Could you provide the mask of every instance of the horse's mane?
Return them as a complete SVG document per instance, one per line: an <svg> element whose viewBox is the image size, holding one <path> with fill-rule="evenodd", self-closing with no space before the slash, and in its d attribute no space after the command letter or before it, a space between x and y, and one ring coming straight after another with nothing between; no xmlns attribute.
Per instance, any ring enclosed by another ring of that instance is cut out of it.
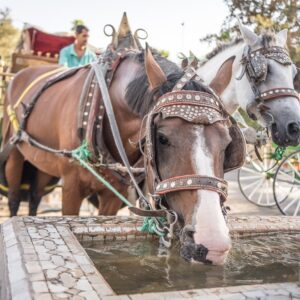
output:
<svg viewBox="0 0 300 300"><path fill-rule="evenodd" d="M210 52L205 56L205 62L216 56L220 53L227 49L236 45L243 42L243 38L242 37L238 37L233 40L228 42L218 43L218 45ZM263 31L259 37L260 39L260 43L262 47L266 48L270 46L276 42L276 35L274 31L269 29L264 31Z"/></svg>
<svg viewBox="0 0 300 300"><path fill-rule="evenodd" d="M138 53L133 58L134 60L141 64L141 69L139 73L135 79L127 85L126 96L127 102L132 111L142 117L146 115L151 109L155 105L155 100L165 93L170 92L175 85L178 80L183 76L184 72L174 63L163 57L157 53L154 53L154 58L166 75L167 81L160 86L151 91L149 90L149 86L147 77L146 72L144 66L144 53ZM184 87L185 90L193 90L206 92L211 93L209 89L206 86L194 81L189 81Z"/></svg>

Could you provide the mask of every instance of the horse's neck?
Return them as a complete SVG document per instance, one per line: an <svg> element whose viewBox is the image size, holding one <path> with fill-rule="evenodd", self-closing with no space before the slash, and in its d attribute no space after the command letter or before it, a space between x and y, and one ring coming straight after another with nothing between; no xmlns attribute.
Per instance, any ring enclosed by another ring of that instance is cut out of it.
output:
<svg viewBox="0 0 300 300"><path fill-rule="evenodd" d="M224 91L221 95L221 98L224 104L226 109L229 113L233 113L237 109L240 104L236 92L235 79L238 75L239 67L244 47L244 43L239 43L232 46L226 49L225 49L209 60L203 65L199 68L197 72L200 76L200 77L204 79L205 83L208 84L213 80L222 64L230 57L235 56L235 59L232 68L232 76L230 82Z"/></svg>
<svg viewBox="0 0 300 300"><path fill-rule="evenodd" d="M114 79L110 88L110 95L114 112L115 117L124 147L127 154L130 162L135 162L139 155L139 151L136 143L138 140L140 126L142 121L140 117L139 117L131 111L125 98L126 90L128 85L135 77L138 69L136 64L130 63L126 65L127 67L121 64L117 70L115 74ZM105 135L106 142L110 152L115 158L119 158L118 150L113 146L115 145L110 129ZM105 127L110 128L110 126Z"/></svg>

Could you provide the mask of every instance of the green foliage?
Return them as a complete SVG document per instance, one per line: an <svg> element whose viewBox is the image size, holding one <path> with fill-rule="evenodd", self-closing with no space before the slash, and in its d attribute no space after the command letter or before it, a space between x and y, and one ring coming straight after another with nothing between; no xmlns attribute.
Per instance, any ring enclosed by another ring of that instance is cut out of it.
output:
<svg viewBox="0 0 300 300"><path fill-rule="evenodd" d="M300 61L300 4L299 0L223 0L227 5L229 10L229 14L226 18L219 34L210 34L200 40L202 41L211 42L228 41L237 35L238 30L237 23L237 18L239 18L243 24L247 25L253 28L256 32L260 32L264 29L274 29L276 32L286 28L289 30L289 36L287 42L291 57L295 62Z"/></svg>
<svg viewBox="0 0 300 300"><path fill-rule="evenodd" d="M9 63L11 59L11 55L16 47L19 38L19 34L20 34L19 30L13 26L12 21L10 17L10 10L7 8L1 9L0 7L0 55L3 60L7 63Z"/></svg>
<svg viewBox="0 0 300 300"><path fill-rule="evenodd" d="M76 19L72 21L72 25L71 29L74 33L75 31L77 26L80 25L85 25L84 21L80 19Z"/></svg>
<svg viewBox="0 0 300 300"><path fill-rule="evenodd" d="M168 58L169 56L169 51L161 49L157 51L161 54L162 57Z"/></svg>

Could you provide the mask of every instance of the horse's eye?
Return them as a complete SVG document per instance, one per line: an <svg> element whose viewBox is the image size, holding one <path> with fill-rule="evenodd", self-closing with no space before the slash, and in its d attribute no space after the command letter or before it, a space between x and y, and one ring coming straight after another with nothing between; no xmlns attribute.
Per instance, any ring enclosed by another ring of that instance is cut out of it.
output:
<svg viewBox="0 0 300 300"><path fill-rule="evenodd" d="M167 137L164 135L159 133L158 136L158 140L161 145L169 145L169 141Z"/></svg>

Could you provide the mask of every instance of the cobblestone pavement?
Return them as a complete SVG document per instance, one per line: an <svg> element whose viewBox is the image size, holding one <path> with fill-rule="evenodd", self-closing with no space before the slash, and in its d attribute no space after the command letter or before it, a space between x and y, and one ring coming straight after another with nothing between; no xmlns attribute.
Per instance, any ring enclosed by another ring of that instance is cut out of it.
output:
<svg viewBox="0 0 300 300"><path fill-rule="evenodd" d="M0 243L0 258L1 266L0 281L2 285L0 295L1 300L15 299L20 300L64 299L77 300L104 299L109 300L181 299L185 298L196 299L298 299L300 295L300 289L296 283L265 284L192 290L171 292L125 295L117 296L93 264L78 241L87 239L96 241L153 238L152 236L138 231L137 227L141 225L141 219L130 217L52 217L48 218L34 217L15 217L6 221L1 228ZM264 233L273 232L300 232L300 219L296 217L287 217L269 216L265 217L255 216L245 217L233 216L228 219L231 234L236 236L260 232Z"/></svg>

